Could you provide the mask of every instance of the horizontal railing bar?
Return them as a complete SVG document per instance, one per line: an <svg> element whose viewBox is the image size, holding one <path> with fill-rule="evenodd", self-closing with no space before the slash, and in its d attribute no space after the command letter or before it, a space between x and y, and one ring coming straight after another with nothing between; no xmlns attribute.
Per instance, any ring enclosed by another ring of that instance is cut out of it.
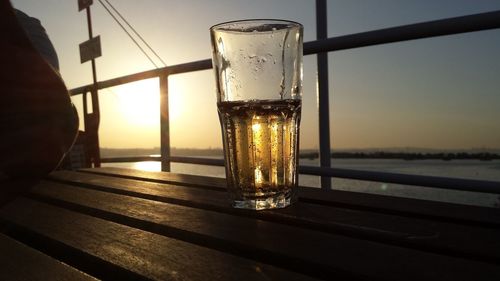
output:
<svg viewBox="0 0 500 281"><path fill-rule="evenodd" d="M101 162L104 163L113 163L132 162L151 161L161 161L161 156L132 156L128 157L113 157L101 158Z"/></svg>
<svg viewBox="0 0 500 281"><path fill-rule="evenodd" d="M392 173L360 170L336 168L331 168L311 166L301 166L299 168L299 173L310 175L322 176L379 182L426 187L455 190L500 194L500 182L493 181L440 177ZM205 165L224 166L224 159L202 158L196 157L172 156L168 159L173 162ZM150 161L160 161L160 156L140 156L138 157L126 157L104 158L100 161L103 163L127 162Z"/></svg>
<svg viewBox="0 0 500 281"><path fill-rule="evenodd" d="M500 182L492 181L454 178L405 174L371 171L336 168L329 168L309 166L299 166L299 172L301 173L311 175L325 176L358 180L381 182L397 184L446 189L465 191L489 193L496 194L500 194Z"/></svg>
<svg viewBox="0 0 500 281"><path fill-rule="evenodd" d="M202 60L185 63L171 66L168 67L168 73L172 75L174 74L178 74L196 71L207 70L212 68L212 60L210 59L204 59L206 60Z"/></svg>
<svg viewBox="0 0 500 281"><path fill-rule="evenodd" d="M490 12L458 17L400 26L335 37L304 43L304 55L343 50L370 46L419 39L477 31L500 28L500 11Z"/></svg>
<svg viewBox="0 0 500 281"><path fill-rule="evenodd" d="M500 28L500 11L483 13L426 22L353 34L329 38L322 40L312 41L304 43L304 55L314 54L324 52L335 51L375 45L448 35L477 31L498 28ZM146 79L158 77L161 73L176 74L185 73L193 71L206 70L212 68L212 63L210 59L205 59L146 71L98 82L98 89L101 89ZM89 84L85 86L80 87L70 90L70 95L76 95L87 91L93 86Z"/></svg>
<svg viewBox="0 0 500 281"><path fill-rule="evenodd" d="M304 55L326 52L343 50L369 46L427 38L493 29L500 28L500 11L489 12L477 14L425 22L394 27L336 37L304 43Z"/></svg>
<svg viewBox="0 0 500 281"><path fill-rule="evenodd" d="M220 166L224 167L224 160L222 159L205 158L195 157L174 156L173 156L171 156L169 161L181 163L196 164L205 165Z"/></svg>
<svg viewBox="0 0 500 281"><path fill-rule="evenodd" d="M154 78L158 77L163 74L166 75L171 75L184 73L203 70L207 70L212 68L212 63L211 59L206 59L204 60L194 61L192 62L169 66L160 68L137 73L102 81L97 83L97 88L102 89L117 86L128 83L135 82L142 80ZM87 85L72 89L69 91L71 96L81 94L87 92L91 89L92 85Z"/></svg>
<svg viewBox="0 0 500 281"><path fill-rule="evenodd" d="M98 90L111 87L118 86L124 84L138 81L148 79L155 78L159 77L162 73L166 73L167 69L165 66L164 68L160 68L132 74L107 80L101 81L97 83L97 88ZM71 96L81 94L89 91L93 85L91 84L69 90Z"/></svg>
<svg viewBox="0 0 500 281"><path fill-rule="evenodd" d="M173 162L183 163L205 165L220 166L224 166L224 160L222 159L204 158L194 157L172 156L166 159ZM132 156L128 157L114 157L102 158L100 162L107 163L114 163L129 162L152 161L161 161L161 156Z"/></svg>

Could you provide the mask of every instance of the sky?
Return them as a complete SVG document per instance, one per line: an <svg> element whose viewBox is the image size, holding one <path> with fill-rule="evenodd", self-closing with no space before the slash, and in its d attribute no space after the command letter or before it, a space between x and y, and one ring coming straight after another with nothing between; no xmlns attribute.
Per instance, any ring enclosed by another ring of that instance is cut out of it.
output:
<svg viewBox="0 0 500 281"><path fill-rule="evenodd" d="M447 149L500 148L500 29L359 48L329 53L329 84L331 145L333 149L413 147ZM273 18L297 21L304 25L304 41L313 41L316 35L314 0L229 0L225 1L121 0L109 0L169 66L182 63L211 58L209 27L224 21L253 18ZM328 36L330 37L450 17L500 10L500 0L338 0L328 2ZM99 94L101 110L100 147L128 148L160 146L158 86L157 78L139 82L102 90ZM212 69L186 74L171 76L169 80L170 91L171 145L175 147L194 148L222 147L216 104L215 86ZM81 64L78 45L88 39L86 12L78 12L77 0L11 0L13 6L40 20L50 37L58 54L61 75L69 89L92 83L91 66L89 62ZM107 13L98 0L94 0L91 10L94 36L100 35L103 56L96 60L98 81L100 81L155 68ZM318 149L318 128L316 82L316 56L304 56L304 85L300 143L302 149ZM81 96L72 99L81 113Z"/></svg>

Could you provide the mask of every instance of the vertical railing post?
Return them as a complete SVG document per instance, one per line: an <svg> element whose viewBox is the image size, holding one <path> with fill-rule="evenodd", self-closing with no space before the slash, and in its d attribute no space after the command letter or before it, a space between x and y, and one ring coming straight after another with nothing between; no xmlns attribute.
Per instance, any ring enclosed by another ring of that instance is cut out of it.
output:
<svg viewBox="0 0 500 281"><path fill-rule="evenodd" d="M170 171L170 143L169 120L169 108L168 85L168 80L169 72L163 72L159 75L160 91L160 124L161 156L161 170L168 172Z"/></svg>
<svg viewBox="0 0 500 281"><path fill-rule="evenodd" d="M328 59L328 53L324 52L317 54L317 65L318 69L317 74L317 85L319 121L319 145L320 149L319 153L320 163L320 167L331 167L330 133L329 110L329 90ZM327 29L327 0L316 0L316 23L317 39L319 40L328 38ZM322 175L321 180L321 189L331 189L331 178Z"/></svg>
<svg viewBox="0 0 500 281"><path fill-rule="evenodd" d="M91 118L91 114L89 114L88 99L87 100L88 89L85 89L82 95L83 108L83 112L84 130L87 135L87 136L91 135L92 126L91 123L92 123ZM84 154L85 162L84 167L92 167L93 159L93 142L89 140L90 138L85 137Z"/></svg>
<svg viewBox="0 0 500 281"><path fill-rule="evenodd" d="M100 155L99 136L98 132L99 128L100 120L100 109L98 96L98 92L95 60L93 57L91 60L92 70L92 74L93 82L91 92L92 110L92 114L86 114L86 120L85 127L87 142L87 151L89 151L89 156L91 161L94 165L94 167L100 167L101 165ZM90 5L86 9L88 28L89 39L93 39Z"/></svg>

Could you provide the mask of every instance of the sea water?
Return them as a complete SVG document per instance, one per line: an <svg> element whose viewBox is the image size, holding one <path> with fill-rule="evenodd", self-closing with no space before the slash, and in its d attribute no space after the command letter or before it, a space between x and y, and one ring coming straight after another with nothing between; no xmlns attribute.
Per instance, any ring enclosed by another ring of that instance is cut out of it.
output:
<svg viewBox="0 0 500 281"><path fill-rule="evenodd" d="M410 161L399 159L331 159L332 167L351 169L420 175L448 177L496 181L500 183L500 160L483 161L477 160L453 160L449 161L437 160L414 160ZM474 192L442 189L377 182L332 178L332 189L403 197L482 206L500 207L499 195ZM172 163L172 172L225 177L224 167L211 166L177 163ZM104 163L103 166L111 166L156 171L162 170L160 162L149 161L145 162L123 163ZM319 177L300 174L299 179L299 186L319 187ZM299 165L318 166L318 159L299 159Z"/></svg>

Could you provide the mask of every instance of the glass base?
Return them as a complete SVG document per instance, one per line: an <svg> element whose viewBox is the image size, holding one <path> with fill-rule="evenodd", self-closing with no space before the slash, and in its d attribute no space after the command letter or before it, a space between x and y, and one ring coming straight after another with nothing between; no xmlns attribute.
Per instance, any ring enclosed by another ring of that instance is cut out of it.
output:
<svg viewBox="0 0 500 281"><path fill-rule="evenodd" d="M235 208L247 209L258 210L272 209L283 208L289 206L296 201L288 194L286 195L282 194L272 197L265 198L259 199L233 200L232 206Z"/></svg>

